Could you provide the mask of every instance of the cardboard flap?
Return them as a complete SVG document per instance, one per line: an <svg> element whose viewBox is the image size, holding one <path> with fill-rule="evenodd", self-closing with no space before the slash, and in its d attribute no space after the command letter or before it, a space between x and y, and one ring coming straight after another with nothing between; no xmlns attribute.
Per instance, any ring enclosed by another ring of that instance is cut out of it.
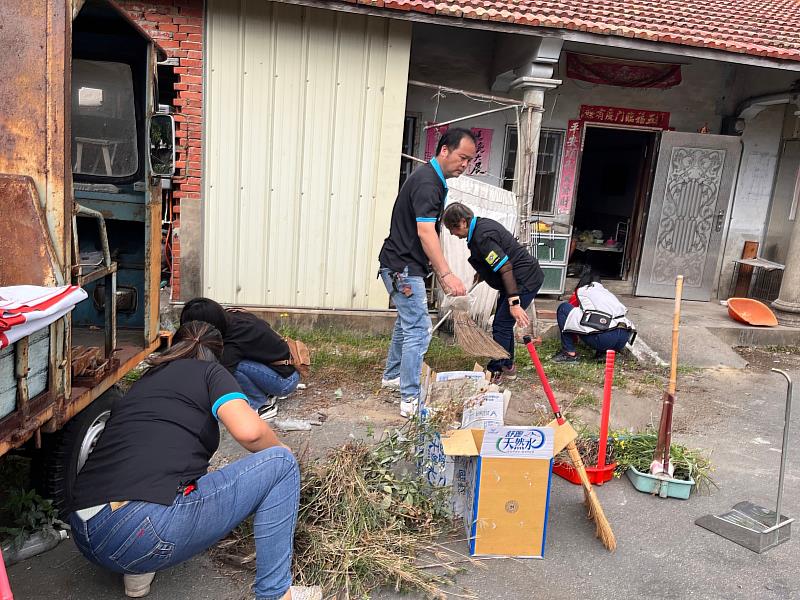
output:
<svg viewBox="0 0 800 600"><path fill-rule="evenodd" d="M484 430L478 429L459 429L450 431L441 437L442 446L445 454L448 456L479 456L484 434Z"/></svg>
<svg viewBox="0 0 800 600"><path fill-rule="evenodd" d="M571 442L575 440L578 436L577 432L572 427L568 421L565 421L563 425L559 425L555 419L546 425L554 430L554 456L558 454Z"/></svg>

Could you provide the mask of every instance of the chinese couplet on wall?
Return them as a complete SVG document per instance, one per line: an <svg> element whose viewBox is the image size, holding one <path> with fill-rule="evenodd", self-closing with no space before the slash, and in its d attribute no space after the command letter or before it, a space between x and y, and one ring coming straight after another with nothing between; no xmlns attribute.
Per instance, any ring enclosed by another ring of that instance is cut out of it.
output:
<svg viewBox="0 0 800 600"><path fill-rule="evenodd" d="M479 176L487 174L489 169L489 163L491 152L493 133L493 128L470 128L470 130L476 140L476 155L467 173L469 175ZM440 127L428 129L426 131L426 136L424 157L427 162L434 157L437 145L440 138L447 130L449 126L445 125Z"/></svg>

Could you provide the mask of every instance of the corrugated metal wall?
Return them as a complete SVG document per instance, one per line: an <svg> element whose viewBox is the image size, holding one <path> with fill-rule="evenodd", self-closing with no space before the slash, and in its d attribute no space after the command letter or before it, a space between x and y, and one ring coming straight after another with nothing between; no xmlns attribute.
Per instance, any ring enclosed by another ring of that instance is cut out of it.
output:
<svg viewBox="0 0 800 600"><path fill-rule="evenodd" d="M386 234L398 183L410 44L409 23L268 2L209 0L205 115L204 248L203 278L205 294L222 302L284 306L336 308L386 308L388 296L376 277L378 250Z"/></svg>

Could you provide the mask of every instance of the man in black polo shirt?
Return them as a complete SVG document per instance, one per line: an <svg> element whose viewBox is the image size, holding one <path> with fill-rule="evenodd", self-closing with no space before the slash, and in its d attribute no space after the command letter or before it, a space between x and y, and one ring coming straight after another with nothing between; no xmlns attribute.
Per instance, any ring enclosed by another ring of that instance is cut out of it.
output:
<svg viewBox="0 0 800 600"><path fill-rule="evenodd" d="M379 256L381 278L396 307L398 313L381 386L401 390L401 415L408 417L416 412L420 389L420 378L423 357L429 345L431 321L428 313L427 298L424 280L433 269L443 290L450 295L459 296L466 294L464 283L452 273L444 257L439 240L440 221L447 192L447 178L460 176L476 154L475 140L470 131L458 127L447 131L439 141L435 157L427 164L416 169L408 178L400 190L393 209L389 235L385 240Z"/></svg>
<svg viewBox="0 0 800 600"><path fill-rule="evenodd" d="M486 367L493 373L493 381L500 384L503 379L512 380L516 378L516 369L514 365L514 339L513 330L515 322L521 329L529 326L529 318L525 310L530 304L543 283L544 275L538 262L502 225L491 219L476 217L471 209L464 204L452 203L444 212L443 223L453 235L462 239L466 238L470 252L469 263L476 271L476 281L481 280L500 292L493 322L493 339L508 351L510 358L490 361Z"/></svg>

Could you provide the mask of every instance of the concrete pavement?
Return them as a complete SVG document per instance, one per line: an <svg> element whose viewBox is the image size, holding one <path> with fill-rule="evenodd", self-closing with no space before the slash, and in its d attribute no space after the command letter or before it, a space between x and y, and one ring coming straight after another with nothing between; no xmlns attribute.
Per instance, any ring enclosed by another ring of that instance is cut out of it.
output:
<svg viewBox="0 0 800 600"><path fill-rule="evenodd" d="M676 441L712 450L719 489L709 496L694 496L688 501L655 498L635 491L627 479L611 481L597 491L619 543L616 553L607 553L593 536L594 526L586 520L580 488L555 478L552 493L545 560L497 559L484 562L485 569L467 565L452 593L468 587L480 598L534 598L546 600L638 598L720 600L771 600L800 598L800 578L796 577L800 535L760 556L694 525L694 520L703 514L724 512L740 500L750 500L768 507L774 506L785 393L784 379L767 371L713 369L692 378L693 383L680 386L675 418L702 406L703 422L692 423L687 432L675 435ZM87 563L68 540L51 552L10 568L11 584L17 598L43 600L103 600L123 597L120 579ZM151 599L247 599L247 584L223 574L204 556L157 576ZM288 436L294 448L308 440L317 450L323 444L336 444L350 435L364 435L366 426L357 400L351 407L340 406L319 431ZM800 405L794 412L785 494L785 514L800 518ZM791 374L800 381L800 363L781 357ZM239 450L227 439L220 452L233 456ZM401 596L383 591L373 597L393 600ZM369 418L379 429L382 425L376 413ZM395 418L393 409L387 405L387 422ZM464 541L456 541L454 547L465 552Z"/></svg>

